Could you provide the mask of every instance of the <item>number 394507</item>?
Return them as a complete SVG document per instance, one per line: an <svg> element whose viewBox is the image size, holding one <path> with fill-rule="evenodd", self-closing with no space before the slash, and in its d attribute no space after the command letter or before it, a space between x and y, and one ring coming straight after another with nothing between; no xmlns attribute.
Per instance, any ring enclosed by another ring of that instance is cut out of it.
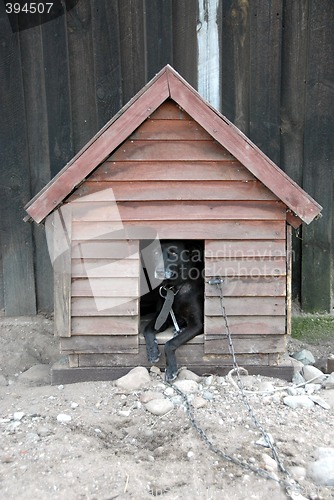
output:
<svg viewBox="0 0 334 500"><path fill-rule="evenodd" d="M50 13L53 6L53 2L45 2L47 3L40 2L36 3L32 2L21 3L15 2L6 2L6 13L11 14L19 14L23 13L32 14L38 13L39 14Z"/></svg>

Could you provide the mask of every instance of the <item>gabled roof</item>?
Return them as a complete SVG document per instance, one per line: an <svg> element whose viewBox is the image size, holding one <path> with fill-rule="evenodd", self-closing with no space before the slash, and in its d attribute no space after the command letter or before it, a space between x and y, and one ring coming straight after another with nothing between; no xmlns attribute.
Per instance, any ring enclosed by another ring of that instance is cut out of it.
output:
<svg viewBox="0 0 334 500"><path fill-rule="evenodd" d="M29 215L25 220L33 220L38 223L42 222L52 211L56 209L71 192L152 114L166 99L171 99L185 111L219 143L235 157L288 207L292 213L288 220L293 226L298 227L302 221L309 223L320 214L322 207L303 190L273 162L235 126L201 97L171 66L167 65L102 128L91 140L24 208Z"/></svg>

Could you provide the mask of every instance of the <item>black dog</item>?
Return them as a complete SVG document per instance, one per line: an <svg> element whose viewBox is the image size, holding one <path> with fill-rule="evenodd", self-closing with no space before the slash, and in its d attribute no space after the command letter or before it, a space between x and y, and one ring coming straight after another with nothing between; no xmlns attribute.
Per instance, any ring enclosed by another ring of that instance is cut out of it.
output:
<svg viewBox="0 0 334 500"><path fill-rule="evenodd" d="M146 327L144 331L148 360L153 364L159 360L160 354L156 334L165 330L174 323L176 335L165 344L166 367L166 380L171 381L175 379L178 371L175 353L177 348L203 332L203 304L204 280L202 274L203 259L201 250L193 245L177 241L165 242L161 244L161 252L154 251L154 274L156 279L163 280L159 289L160 295L155 316Z"/></svg>

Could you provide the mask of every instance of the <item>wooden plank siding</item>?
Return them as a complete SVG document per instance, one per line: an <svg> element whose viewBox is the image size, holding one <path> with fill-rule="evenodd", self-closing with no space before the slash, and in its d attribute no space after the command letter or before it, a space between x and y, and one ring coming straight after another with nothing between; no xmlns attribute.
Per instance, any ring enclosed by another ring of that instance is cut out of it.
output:
<svg viewBox="0 0 334 500"><path fill-rule="evenodd" d="M205 280L218 275L224 278L223 291L226 309L238 354L277 353L284 351L285 341L286 281L286 206L194 121L168 100L89 176L67 200L72 212L72 338L61 340L63 352L105 354L139 352L139 317L140 281L139 240L145 239L145 228L157 234L160 239L197 239L205 242ZM204 301L205 325L200 347L202 354L226 355L228 350L219 296L215 287L206 283ZM79 356L79 366L85 362Z"/></svg>

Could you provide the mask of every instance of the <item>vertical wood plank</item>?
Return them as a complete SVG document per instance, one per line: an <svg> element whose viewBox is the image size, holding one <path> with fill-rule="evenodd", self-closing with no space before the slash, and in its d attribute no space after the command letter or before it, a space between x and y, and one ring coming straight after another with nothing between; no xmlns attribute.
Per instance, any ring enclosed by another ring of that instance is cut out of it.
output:
<svg viewBox="0 0 334 500"><path fill-rule="evenodd" d="M122 105L121 57L120 56L120 36L118 2L107 0L92 0L92 33L94 56L94 63L95 85L97 113L97 124L99 129L117 113Z"/></svg>
<svg viewBox="0 0 334 500"><path fill-rule="evenodd" d="M197 1L191 0L172 0L173 18L173 67L195 88L197 88L197 39L196 35L197 21Z"/></svg>
<svg viewBox="0 0 334 500"><path fill-rule="evenodd" d="M250 139L276 163L280 163L280 96L281 74L281 41L282 19L282 0L273 0L269 2L264 2L260 0L250 1L250 47L251 51L250 82Z"/></svg>
<svg viewBox="0 0 334 500"><path fill-rule="evenodd" d="M68 50L72 117L73 133L73 149L76 154L91 138L98 131L97 124L95 97L94 72L94 59L92 41L92 34L91 11L90 0L82 0L66 13L68 40Z"/></svg>
<svg viewBox="0 0 334 500"><path fill-rule="evenodd" d="M316 1L310 2L308 41L308 53L306 87L306 116L305 121L303 187L323 206L323 217L309 226L303 228L302 253L302 308L306 311L312 312L316 311L333 312L333 251L333 193L334 121L333 103L334 99L334 32L333 28L334 10L334 3L330 0Z"/></svg>
<svg viewBox="0 0 334 500"><path fill-rule="evenodd" d="M29 159L30 186L33 195L40 191L51 178L49 157L46 94L44 74L41 26L26 30L20 32L21 55L23 82L27 127L27 132ZM47 247L44 227L34 225L32 227L34 244L36 295L38 311L53 312L53 272Z"/></svg>
<svg viewBox="0 0 334 500"><path fill-rule="evenodd" d="M147 74L147 80L149 80L155 76L166 64L172 64L172 4L170 0L155 0L154 2L145 0L145 18L146 40Z"/></svg>
<svg viewBox="0 0 334 500"><path fill-rule="evenodd" d="M224 0L223 5L222 28L222 113L247 135L249 135L249 101L250 85L249 81L250 75L250 32L249 9L249 3L242 0Z"/></svg>
<svg viewBox="0 0 334 500"><path fill-rule="evenodd" d="M66 22L65 15L61 15L51 22L46 23L41 26L43 42L43 61L45 73L45 82L48 117L49 149L51 172L52 177L58 173L73 156L72 135L72 125L70 92L68 51Z"/></svg>
<svg viewBox="0 0 334 500"><path fill-rule="evenodd" d="M23 222L24 213L23 206L29 199L31 195L29 187L29 164L26 123L22 77L21 58L18 32L13 34L2 2L0 8L0 78L1 100L0 138L1 150L0 175L0 207L1 213L0 224L2 251L3 279L0 286L3 287L5 315L27 315L36 313L35 285L34 276L32 238L32 227Z"/></svg>
<svg viewBox="0 0 334 500"><path fill-rule="evenodd" d="M121 57L122 77L123 99L123 104L127 103L145 84L147 80L145 43L144 16L143 0L119 0L118 4L120 24L120 37Z"/></svg>
<svg viewBox="0 0 334 500"><path fill-rule="evenodd" d="M286 261L287 265L286 278L286 334L291 335L292 311L292 227L287 224L286 229L287 227L286 244Z"/></svg>
<svg viewBox="0 0 334 500"><path fill-rule="evenodd" d="M281 168L294 180L300 185L302 184L304 157L304 130L306 87L306 68L308 47L307 42L309 5L309 0L304 0L300 2L285 2L283 14L282 51L281 111ZM300 303L301 271L301 239L293 236L292 243L293 247L292 290L293 297Z"/></svg>
<svg viewBox="0 0 334 500"><path fill-rule="evenodd" d="M50 217L53 217L53 226L54 230L53 241L54 292L54 332L56 336L63 337L71 337L71 228L72 224L71 205L68 204L63 206L53 213Z"/></svg>

